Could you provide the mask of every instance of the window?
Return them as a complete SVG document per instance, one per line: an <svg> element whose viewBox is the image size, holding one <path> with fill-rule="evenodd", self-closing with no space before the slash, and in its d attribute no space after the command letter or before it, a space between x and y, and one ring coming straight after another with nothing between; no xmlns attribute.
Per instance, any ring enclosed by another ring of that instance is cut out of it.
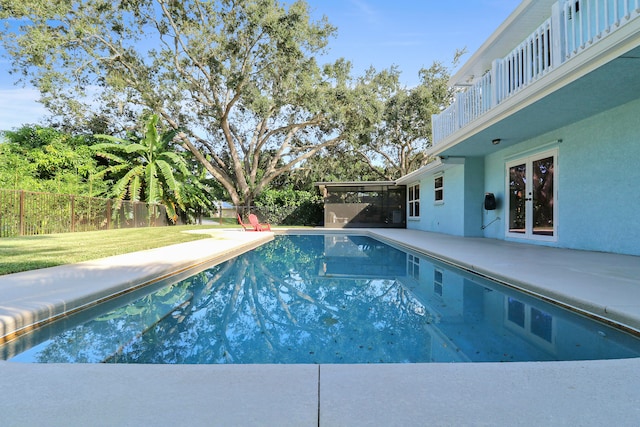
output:
<svg viewBox="0 0 640 427"><path fill-rule="evenodd" d="M525 327L525 304L513 298L509 297L507 300L507 319L517 325L523 328Z"/></svg>
<svg viewBox="0 0 640 427"><path fill-rule="evenodd" d="M417 185L410 186L408 190L408 196L409 218L415 218L420 216L420 188L419 184L415 184Z"/></svg>
<svg viewBox="0 0 640 427"><path fill-rule="evenodd" d="M551 315L534 307L531 307L531 331L532 333L548 342L552 342L553 336L553 319Z"/></svg>
<svg viewBox="0 0 640 427"><path fill-rule="evenodd" d="M408 275L414 279L419 280L420 276L420 259L417 257L410 254L408 256L408 266L407 264L408 271Z"/></svg>
<svg viewBox="0 0 640 427"><path fill-rule="evenodd" d="M440 296L444 295L443 294L443 271L435 268L434 273L434 293Z"/></svg>
<svg viewBox="0 0 640 427"><path fill-rule="evenodd" d="M434 201L437 203L442 203L443 201L443 175L436 177L434 181Z"/></svg>

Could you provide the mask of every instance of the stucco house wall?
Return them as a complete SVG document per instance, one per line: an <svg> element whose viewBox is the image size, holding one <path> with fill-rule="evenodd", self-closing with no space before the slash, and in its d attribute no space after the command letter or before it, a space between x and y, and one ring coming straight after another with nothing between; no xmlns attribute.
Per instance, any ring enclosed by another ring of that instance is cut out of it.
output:
<svg viewBox="0 0 640 427"><path fill-rule="evenodd" d="M465 158L463 164L456 164L444 170L431 171L427 168L406 186L419 181L421 190L420 207L420 218L407 220L407 228L470 237L476 236L576 249L640 255L640 126L636 125L640 112L640 99L485 156ZM507 162L551 150L557 150L557 194L556 239L551 241L541 241L507 236L506 223ZM434 178L444 176L444 203L434 203ZM483 206L484 195L488 192L494 194L498 202L496 210L485 210Z"/></svg>
<svg viewBox="0 0 640 427"><path fill-rule="evenodd" d="M640 255L640 126L636 125L640 112L640 99L621 106L495 153L485 157L484 162L486 172L484 182L485 192L494 192L499 202L496 211L483 211L482 223L486 224L498 217L501 218L484 229L483 237L519 241L505 236L505 217L506 165L506 161L554 148L558 148L558 195L557 242L525 241L534 244L542 244L570 248Z"/></svg>
<svg viewBox="0 0 640 427"><path fill-rule="evenodd" d="M561 246L583 249L640 255L640 127L637 122L640 115L640 100L636 100L566 128L561 147L561 169L559 195L561 228L559 236Z"/></svg>
<svg viewBox="0 0 640 427"><path fill-rule="evenodd" d="M427 167L423 174L419 174L414 180L404 183L408 186L420 183L420 218L407 218L407 228L469 237L474 236L482 236L481 224L482 214L484 170L484 158L465 158L463 164L454 164L442 170L438 168L431 172ZM439 176L443 177L444 200L440 202L435 201L434 181Z"/></svg>
<svg viewBox="0 0 640 427"><path fill-rule="evenodd" d="M420 187L420 217L407 217L407 228L457 235L462 235L463 231L461 225L464 219L462 191L463 187L464 165L457 165L444 171L437 171L433 173L428 173L407 184L409 186L419 183ZM443 184L444 202L434 202L434 184L435 178L440 176L444 178Z"/></svg>
<svg viewBox="0 0 640 427"><path fill-rule="evenodd" d="M425 230L467 236L477 236L574 249L640 255L640 127L637 123L640 116L640 9L628 3L562 0L523 1L451 78L448 84L458 88L454 102L432 117L432 145L425 154L442 159L459 159L459 167L445 171L448 181L447 207L417 223ZM483 193L493 193L497 200L497 210L478 209ZM427 166L411 177L423 180L428 192L432 170ZM425 205L425 216L431 213L431 206Z"/></svg>

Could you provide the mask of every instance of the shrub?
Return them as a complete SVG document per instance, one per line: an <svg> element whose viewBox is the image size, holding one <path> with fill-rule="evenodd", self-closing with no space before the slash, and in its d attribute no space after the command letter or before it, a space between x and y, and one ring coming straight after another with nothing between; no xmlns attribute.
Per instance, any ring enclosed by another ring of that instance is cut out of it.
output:
<svg viewBox="0 0 640 427"><path fill-rule="evenodd" d="M313 192L289 189L270 189L261 193L258 199L255 200L256 212L263 221L281 225L298 225L315 226L321 224L323 219L323 200L321 196Z"/></svg>

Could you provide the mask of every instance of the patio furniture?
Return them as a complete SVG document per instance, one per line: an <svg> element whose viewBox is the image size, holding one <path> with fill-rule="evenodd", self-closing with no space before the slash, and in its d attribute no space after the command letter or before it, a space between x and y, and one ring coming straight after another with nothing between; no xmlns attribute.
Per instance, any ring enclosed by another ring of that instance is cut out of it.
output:
<svg viewBox="0 0 640 427"><path fill-rule="evenodd" d="M249 220L251 224L256 231L271 231L270 224L267 223L261 224L255 214L250 214L249 216Z"/></svg>
<svg viewBox="0 0 640 427"><path fill-rule="evenodd" d="M237 218L238 222L242 227L244 231L261 231L261 230L251 225L248 225L244 224L241 218L240 214L237 214Z"/></svg>

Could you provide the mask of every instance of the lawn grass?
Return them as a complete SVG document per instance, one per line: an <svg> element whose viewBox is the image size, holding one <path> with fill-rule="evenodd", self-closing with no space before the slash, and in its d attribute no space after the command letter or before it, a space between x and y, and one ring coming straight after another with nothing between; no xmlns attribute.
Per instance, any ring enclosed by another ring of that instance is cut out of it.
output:
<svg viewBox="0 0 640 427"><path fill-rule="evenodd" d="M217 228L208 224L207 226L180 226L122 229L100 231L54 234L0 239L0 275L32 270L42 268L74 263L116 255L149 249L211 237L207 234L194 234L182 232L190 229Z"/></svg>

